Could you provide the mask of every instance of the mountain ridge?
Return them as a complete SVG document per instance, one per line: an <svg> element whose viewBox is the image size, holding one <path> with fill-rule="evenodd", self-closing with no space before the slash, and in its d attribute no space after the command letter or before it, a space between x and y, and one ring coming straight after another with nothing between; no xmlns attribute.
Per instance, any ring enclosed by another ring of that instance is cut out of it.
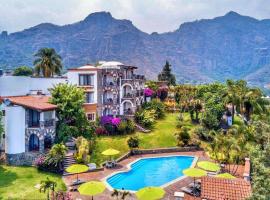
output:
<svg viewBox="0 0 270 200"><path fill-rule="evenodd" d="M126 63L139 66L141 72L145 73L147 77L153 78L160 71L166 60L169 60L177 77L178 82L201 83L218 80L223 81L227 78L254 80L250 82L260 86L265 86L268 75L260 81L254 81L256 78L256 72L261 76L261 68L268 68L270 64L270 19L259 20L248 16L244 16L232 11L222 16L216 17L212 19L204 19L183 23L174 31L159 33L146 33L137 28L130 20L115 19L109 12L103 12L91 13L81 21L72 24L62 25L61 26L50 23L42 23L33 27L14 33L0 35L0 67L15 67L21 65L32 65L33 59L33 55L39 48L46 47L50 47L55 48L63 58L63 62L66 67L74 67L89 63L94 63L100 60L117 60ZM255 77L250 74L255 73Z"/></svg>

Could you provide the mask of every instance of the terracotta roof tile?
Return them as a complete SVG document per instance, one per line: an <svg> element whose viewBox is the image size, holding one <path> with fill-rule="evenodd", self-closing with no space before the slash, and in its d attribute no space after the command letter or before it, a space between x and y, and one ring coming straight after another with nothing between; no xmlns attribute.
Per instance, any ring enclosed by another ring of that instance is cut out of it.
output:
<svg viewBox="0 0 270 200"><path fill-rule="evenodd" d="M1 100L5 99L9 99L13 104L18 105L29 108L37 110L39 110L43 111L56 109L57 107L56 105L49 103L48 104L49 98L50 97L41 95L37 95L35 96L15 96L1 97Z"/></svg>
<svg viewBox="0 0 270 200"><path fill-rule="evenodd" d="M251 192L251 187L250 183L242 179L227 179L212 177L204 177L202 178L201 187L201 197L202 199L213 200L243 200L250 196Z"/></svg>

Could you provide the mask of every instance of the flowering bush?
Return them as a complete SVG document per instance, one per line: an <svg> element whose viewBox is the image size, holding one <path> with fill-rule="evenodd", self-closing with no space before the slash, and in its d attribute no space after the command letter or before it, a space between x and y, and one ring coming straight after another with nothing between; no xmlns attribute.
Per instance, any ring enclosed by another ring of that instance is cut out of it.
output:
<svg viewBox="0 0 270 200"><path fill-rule="evenodd" d="M40 156L34 161L34 165L38 167L40 167L44 165L46 158L45 156Z"/></svg>
<svg viewBox="0 0 270 200"><path fill-rule="evenodd" d="M102 116L101 119L101 124L103 125L107 124L111 124L112 122L113 117L109 116Z"/></svg>
<svg viewBox="0 0 270 200"><path fill-rule="evenodd" d="M107 135L108 133L106 129L102 127L98 127L97 129L96 127L95 133L98 135Z"/></svg>
<svg viewBox="0 0 270 200"><path fill-rule="evenodd" d="M108 124L111 125L118 126L120 124L121 120L120 118L114 117L116 118L109 116L104 116L102 117L101 118L101 124L104 125Z"/></svg>
<svg viewBox="0 0 270 200"><path fill-rule="evenodd" d="M145 89L144 90L144 95L147 97L151 97L153 95L154 91L152 89L148 88L147 88Z"/></svg>
<svg viewBox="0 0 270 200"><path fill-rule="evenodd" d="M121 120L122 119L115 117L117 118L113 118L111 121L112 125L118 126L120 124Z"/></svg>
<svg viewBox="0 0 270 200"><path fill-rule="evenodd" d="M168 94L168 88L164 87L162 87L158 89L157 94L157 95L161 101L163 101L167 98Z"/></svg>

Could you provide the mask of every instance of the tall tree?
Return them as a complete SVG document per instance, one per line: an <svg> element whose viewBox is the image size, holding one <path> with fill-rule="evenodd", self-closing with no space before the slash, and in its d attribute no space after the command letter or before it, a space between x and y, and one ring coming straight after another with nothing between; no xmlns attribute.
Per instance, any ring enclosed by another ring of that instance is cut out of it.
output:
<svg viewBox="0 0 270 200"><path fill-rule="evenodd" d="M62 69L62 65L61 56L57 54L55 50L52 48L40 48L37 53L34 55L36 58L34 61L35 68L37 75L41 75L45 77L51 77L55 74L59 75L60 74Z"/></svg>
<svg viewBox="0 0 270 200"><path fill-rule="evenodd" d="M158 75L158 80L161 81L167 81L168 83L168 85L175 85L176 83L176 79L174 74L172 74L171 66L167 60L166 63L163 68L161 72Z"/></svg>
<svg viewBox="0 0 270 200"><path fill-rule="evenodd" d="M16 68L13 73L14 76L32 76L33 74L33 69L29 67L25 66L21 66L21 67Z"/></svg>
<svg viewBox="0 0 270 200"><path fill-rule="evenodd" d="M1 109L0 112L0 140L1 142L2 135L4 131L4 129L2 121L3 119L2 120L3 116L2 118L3 115Z"/></svg>
<svg viewBox="0 0 270 200"><path fill-rule="evenodd" d="M50 102L58 106L56 113L59 120L58 122L57 135L58 142L65 140L70 136L77 137L82 136L88 139L93 139L94 133L94 127L87 119L83 108L83 104L85 101L85 97L84 90L73 85L67 84L58 84L50 90L52 97L50 100Z"/></svg>

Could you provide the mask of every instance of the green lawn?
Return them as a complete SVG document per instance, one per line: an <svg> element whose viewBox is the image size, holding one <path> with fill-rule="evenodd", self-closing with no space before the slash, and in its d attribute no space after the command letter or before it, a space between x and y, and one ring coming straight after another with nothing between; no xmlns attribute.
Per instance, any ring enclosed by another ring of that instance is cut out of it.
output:
<svg viewBox="0 0 270 200"><path fill-rule="evenodd" d="M107 158L100 153L109 148L113 148L119 150L121 155L129 151L127 144L127 140L130 136L135 135L139 136L140 142L140 148L144 149L164 147L173 147L177 144L175 136L175 132L177 131L176 124L177 126L177 117L180 113L167 113L165 118L161 120L158 120L153 129L150 133L143 133L137 132L131 135L115 136L104 136L97 138L96 144L96 148L95 148L91 158L92 162L99 164L105 161ZM187 113L184 116L184 125L192 128L194 125L190 123L190 119Z"/></svg>
<svg viewBox="0 0 270 200"><path fill-rule="evenodd" d="M61 178L61 176L43 172L39 172L36 168L32 167L17 167L2 165L0 165L0 199L46 199L46 195L44 193L40 193L39 190L34 187L35 185L40 183L41 180L45 180L48 176L52 180L57 182L57 190L65 190L66 188Z"/></svg>

